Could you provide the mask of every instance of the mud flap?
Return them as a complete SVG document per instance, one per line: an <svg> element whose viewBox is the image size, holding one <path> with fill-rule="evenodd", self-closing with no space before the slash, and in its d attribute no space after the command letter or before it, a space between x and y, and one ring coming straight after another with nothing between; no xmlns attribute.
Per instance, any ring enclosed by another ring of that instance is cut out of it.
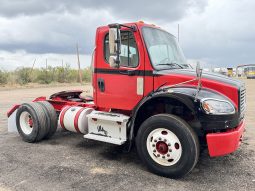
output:
<svg viewBox="0 0 255 191"><path fill-rule="evenodd" d="M19 106L20 105L16 105L7 113L8 119L8 132L11 133L18 133L17 127L16 124L16 116L17 110Z"/></svg>

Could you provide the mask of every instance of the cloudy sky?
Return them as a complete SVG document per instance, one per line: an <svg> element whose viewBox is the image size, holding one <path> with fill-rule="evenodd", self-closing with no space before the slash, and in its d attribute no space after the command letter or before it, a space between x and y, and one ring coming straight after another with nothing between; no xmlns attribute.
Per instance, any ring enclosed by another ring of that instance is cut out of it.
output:
<svg viewBox="0 0 255 191"><path fill-rule="evenodd" d="M177 36L177 26L180 25L180 44L189 62L195 62L198 60L209 67L234 66L241 64L255 63L255 26L254 22L255 16L255 1L249 0L167 0L163 1L147 0L129 0L127 1L115 0L45 0L0 0L0 69L5 70L11 70L21 66L32 66L36 58L36 67L44 67L47 58L48 65L56 66L60 66L63 60L64 63L76 68L77 62L75 51L76 42L78 43L81 56L81 63L83 68L90 64L90 55L93 49L95 31L98 26L116 22L122 23L142 20L146 22L155 24L165 29L171 33Z"/></svg>

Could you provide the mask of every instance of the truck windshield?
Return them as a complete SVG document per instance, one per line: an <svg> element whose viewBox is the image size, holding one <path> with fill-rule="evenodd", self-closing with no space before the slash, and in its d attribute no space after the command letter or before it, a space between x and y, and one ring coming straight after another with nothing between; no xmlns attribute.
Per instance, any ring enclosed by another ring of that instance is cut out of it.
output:
<svg viewBox="0 0 255 191"><path fill-rule="evenodd" d="M149 27L144 27L142 30L143 35L146 45L150 58L152 64L155 69L158 70L184 68L188 68L190 67L186 62L185 58L181 49L175 37L169 33L166 32L160 29L153 28Z"/></svg>

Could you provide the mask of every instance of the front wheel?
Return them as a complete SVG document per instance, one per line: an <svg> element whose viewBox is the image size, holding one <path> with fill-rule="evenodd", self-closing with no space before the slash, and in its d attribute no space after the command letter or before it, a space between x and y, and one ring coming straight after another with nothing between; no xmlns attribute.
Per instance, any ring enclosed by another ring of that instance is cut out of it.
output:
<svg viewBox="0 0 255 191"><path fill-rule="evenodd" d="M193 169L196 164L198 160L199 154L199 144L197 136L193 130L185 121L178 117L173 115L167 114L159 114L151 117L144 121L139 130L136 137L136 143L137 151L140 157L143 161L148 167L151 171L159 175L168 177L173 178L179 178L189 173Z"/></svg>

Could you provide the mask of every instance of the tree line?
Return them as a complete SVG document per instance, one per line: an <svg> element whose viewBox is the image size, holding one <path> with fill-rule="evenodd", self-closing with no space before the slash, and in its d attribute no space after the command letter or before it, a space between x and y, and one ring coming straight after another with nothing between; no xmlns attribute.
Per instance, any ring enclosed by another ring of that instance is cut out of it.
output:
<svg viewBox="0 0 255 191"><path fill-rule="evenodd" d="M49 84L53 82L64 83L72 83L79 82L79 78L78 71L79 70L73 69L69 66L61 67L53 67L49 66L46 68L38 68L24 67L20 67L13 71L6 71L0 70L0 85L11 84L9 85L15 84L26 85L24 84L32 83ZM91 80L91 69L92 68L88 67L86 68L81 70L82 74L82 81L85 82L90 82Z"/></svg>

